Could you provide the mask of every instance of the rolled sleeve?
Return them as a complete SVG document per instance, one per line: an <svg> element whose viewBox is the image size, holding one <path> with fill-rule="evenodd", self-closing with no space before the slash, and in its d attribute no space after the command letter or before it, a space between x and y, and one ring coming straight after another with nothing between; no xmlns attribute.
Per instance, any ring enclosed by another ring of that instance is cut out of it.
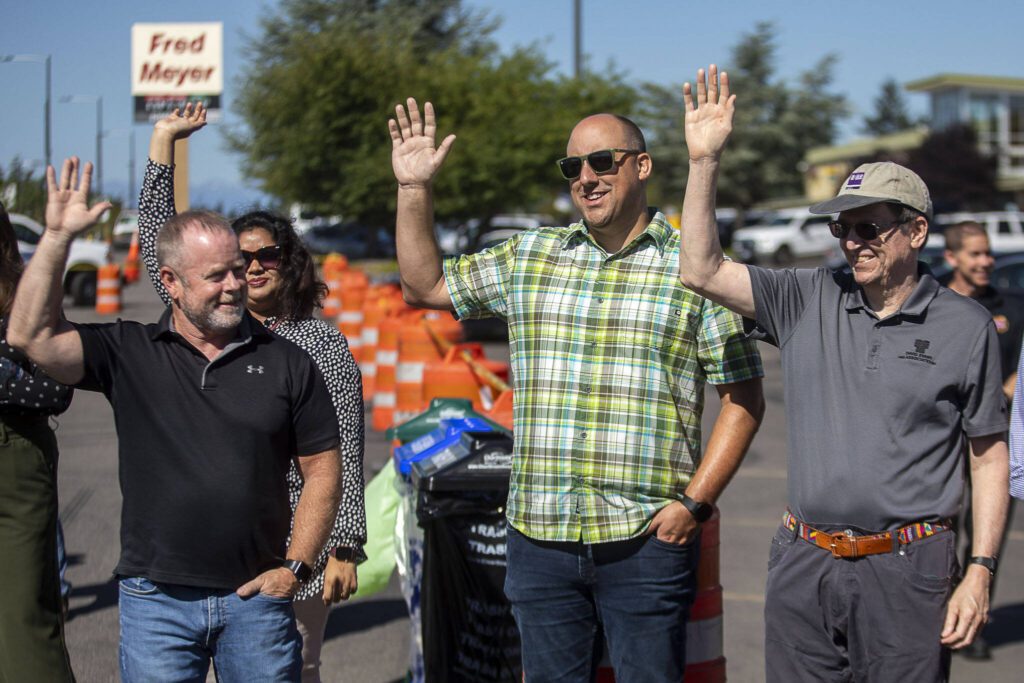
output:
<svg viewBox="0 0 1024 683"><path fill-rule="evenodd" d="M705 299L702 309L702 324L698 344L698 357L708 383L717 385L735 383L764 376L761 358L755 342L748 338L744 332L742 318L729 310Z"/></svg>
<svg viewBox="0 0 1024 683"><path fill-rule="evenodd" d="M489 317L507 318L508 286L515 262L516 253L522 237L522 233L496 246L478 253L445 258L443 265L447 287L455 309L455 314L459 319Z"/></svg>

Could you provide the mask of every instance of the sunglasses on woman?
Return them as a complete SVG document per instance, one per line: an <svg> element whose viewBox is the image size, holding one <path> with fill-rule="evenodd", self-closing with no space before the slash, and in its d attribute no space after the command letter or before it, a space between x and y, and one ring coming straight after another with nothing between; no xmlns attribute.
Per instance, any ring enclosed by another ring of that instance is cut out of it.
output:
<svg viewBox="0 0 1024 683"><path fill-rule="evenodd" d="M257 260L263 269L275 269L280 265L281 259L281 245L273 245L260 248L255 251L240 250L244 260L246 269L250 267L253 260Z"/></svg>
<svg viewBox="0 0 1024 683"><path fill-rule="evenodd" d="M609 172L617 163L622 161L628 154L639 154L640 150L612 148L592 152L582 156L570 156L558 160L557 164L563 177L568 180L574 180L580 176L584 161L590 166L594 173L600 174ZM623 155L617 158L616 154Z"/></svg>
<svg viewBox="0 0 1024 683"><path fill-rule="evenodd" d="M845 239L852 230L859 238L865 241L871 241L877 239L881 233L888 231L906 222L895 222L885 227L869 222L862 222L853 224L849 224L838 221L829 221L828 226L832 235L839 239Z"/></svg>

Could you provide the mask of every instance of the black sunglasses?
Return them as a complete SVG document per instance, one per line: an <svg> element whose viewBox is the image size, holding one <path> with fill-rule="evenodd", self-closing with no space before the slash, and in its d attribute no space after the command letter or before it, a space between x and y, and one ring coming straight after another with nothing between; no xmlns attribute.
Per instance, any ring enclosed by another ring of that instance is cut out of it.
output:
<svg viewBox="0 0 1024 683"><path fill-rule="evenodd" d="M612 148L592 152L582 156L572 156L559 159L557 163L564 178L568 180L573 180L579 177L585 160L592 170L598 174L609 172L614 166L616 162L620 161L630 154L639 154L641 150ZM622 157L616 158L616 154L622 154Z"/></svg>
<svg viewBox="0 0 1024 683"><path fill-rule="evenodd" d="M877 239L882 232L885 232L905 223L907 221L895 222L886 227L883 227L871 222L862 222L851 225L837 221L829 221L828 226L832 235L839 239L845 239L849 234L851 230L861 239L865 241L871 241Z"/></svg>
<svg viewBox="0 0 1024 683"><path fill-rule="evenodd" d="M260 248L254 252L251 251L241 250L241 254L245 262L246 270L250 267L253 260L257 260L263 269L275 269L280 265L281 259L281 245L273 245Z"/></svg>

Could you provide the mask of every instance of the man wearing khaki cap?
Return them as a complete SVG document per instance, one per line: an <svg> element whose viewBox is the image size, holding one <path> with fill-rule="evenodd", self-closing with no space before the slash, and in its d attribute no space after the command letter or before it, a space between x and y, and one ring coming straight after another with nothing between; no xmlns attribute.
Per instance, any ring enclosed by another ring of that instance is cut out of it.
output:
<svg viewBox="0 0 1024 683"><path fill-rule="evenodd" d="M932 206L926 186L916 174L894 163L862 164L844 182L836 198L810 207L813 213L839 215L830 225L849 263L849 270L795 269L773 271L724 260L715 227L714 202L720 157L731 130L735 103L724 72L720 84L713 66L708 84L699 71L695 106L687 83L685 125L690 167L682 218L680 280L700 294L751 319L762 338L781 348L789 440L788 475L789 507L771 545L766 594L766 668L768 681L943 681L948 678L949 652L969 644L987 619L989 589L1008 499L1007 410L1002 392L997 338L991 317L983 307L940 286L916 258L927 237ZM949 521L957 512L964 481L962 449L969 444L975 532L970 560L961 578Z"/></svg>

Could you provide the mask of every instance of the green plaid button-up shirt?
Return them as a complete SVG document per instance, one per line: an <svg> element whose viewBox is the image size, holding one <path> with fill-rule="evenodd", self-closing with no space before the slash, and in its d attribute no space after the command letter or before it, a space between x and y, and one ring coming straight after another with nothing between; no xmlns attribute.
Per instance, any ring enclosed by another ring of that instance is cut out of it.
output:
<svg viewBox="0 0 1024 683"><path fill-rule="evenodd" d="M515 392L514 408L515 444L507 516L513 527L534 539L594 543L621 540L642 534L656 511L682 494L701 459L701 423L705 382L719 384L739 382L764 375L755 343L745 339L740 317L683 287L678 278L679 233L657 212L644 232L617 253L609 255L594 241L583 224L526 231L485 252L445 259L444 272L457 315L463 318L497 316L508 319Z"/></svg>

